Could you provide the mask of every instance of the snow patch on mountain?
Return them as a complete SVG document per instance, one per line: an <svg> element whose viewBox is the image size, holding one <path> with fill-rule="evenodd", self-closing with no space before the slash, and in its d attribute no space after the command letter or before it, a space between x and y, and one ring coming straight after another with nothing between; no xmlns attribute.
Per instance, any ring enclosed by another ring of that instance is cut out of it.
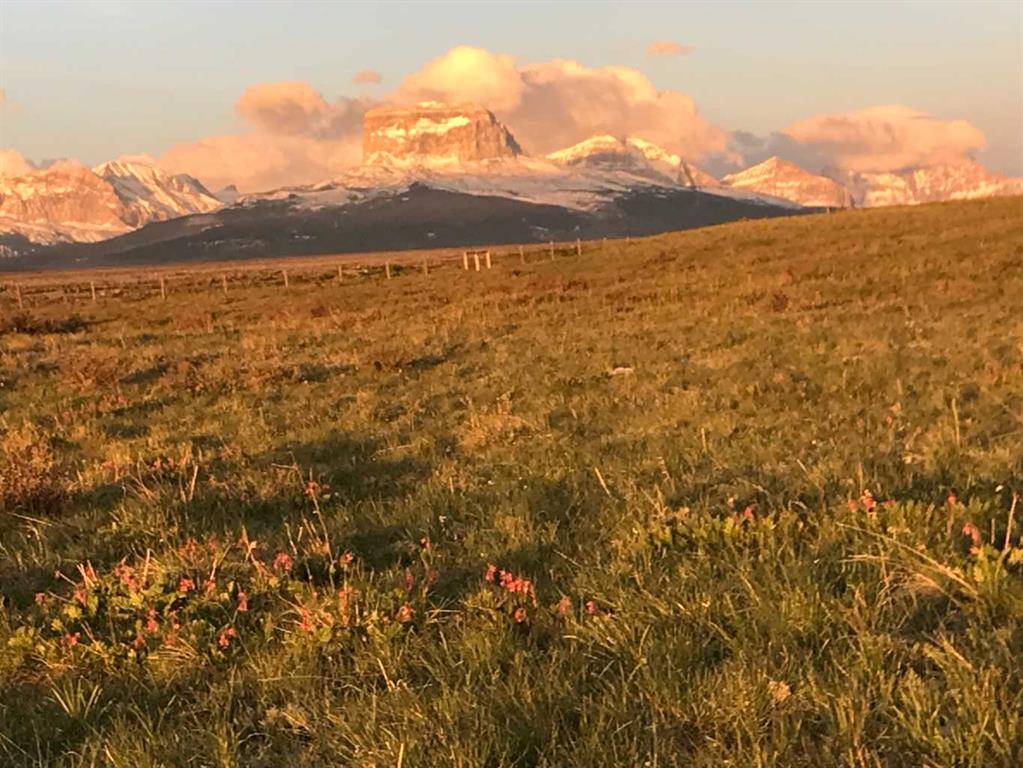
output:
<svg viewBox="0 0 1023 768"><path fill-rule="evenodd" d="M828 177L811 174L795 164L776 157L772 157L740 172L723 176L723 183L735 189L741 189L776 196L804 206L813 207L843 208L852 205L852 196L843 185Z"/></svg>

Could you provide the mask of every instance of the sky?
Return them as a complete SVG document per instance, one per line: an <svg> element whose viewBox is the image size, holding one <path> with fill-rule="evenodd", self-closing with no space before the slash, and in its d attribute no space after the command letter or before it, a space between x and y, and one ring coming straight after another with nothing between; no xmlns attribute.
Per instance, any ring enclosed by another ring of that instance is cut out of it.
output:
<svg viewBox="0 0 1023 768"><path fill-rule="evenodd" d="M72 2L0 2L0 147L12 148L34 163L68 156L92 164L126 154L148 154L189 170L228 177L272 154L277 166L248 181L269 184L291 166L310 176L349 161L356 150L360 110L375 103L431 96L486 99L529 149L549 150L544 141L579 139L586 130L630 131L718 165L742 162L781 147L796 159L860 169L957 153L974 155L994 171L1023 176L1023 2L838 3L478 3ZM300 120L281 123L282 108Z"/></svg>

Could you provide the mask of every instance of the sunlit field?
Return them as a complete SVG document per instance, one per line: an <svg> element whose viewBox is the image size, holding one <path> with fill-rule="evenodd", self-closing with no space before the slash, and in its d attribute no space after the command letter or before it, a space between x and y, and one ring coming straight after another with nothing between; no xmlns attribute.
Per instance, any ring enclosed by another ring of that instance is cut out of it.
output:
<svg viewBox="0 0 1023 768"><path fill-rule="evenodd" d="M1010 198L739 223L658 237L546 248L493 248L493 269L463 271L460 252L422 268L422 255L396 256L389 280L379 259L341 275L331 260L225 269L171 270L161 299L158 272L92 273L8 276L0 305L0 763L6 766L774 766L1014 767L1023 755L1023 458L1023 198Z"/></svg>

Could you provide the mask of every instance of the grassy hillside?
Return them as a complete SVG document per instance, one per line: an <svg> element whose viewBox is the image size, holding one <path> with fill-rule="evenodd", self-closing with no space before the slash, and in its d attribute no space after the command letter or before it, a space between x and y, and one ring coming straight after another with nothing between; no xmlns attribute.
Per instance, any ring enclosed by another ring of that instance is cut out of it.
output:
<svg viewBox="0 0 1023 768"><path fill-rule="evenodd" d="M261 281L219 290L17 308L8 293L0 323L0 763L15 766L1010 766L1023 755L1023 505L1013 500L1023 489L1023 202L1019 198L742 223L624 243L552 261L501 259L481 274L456 269L279 286Z"/></svg>

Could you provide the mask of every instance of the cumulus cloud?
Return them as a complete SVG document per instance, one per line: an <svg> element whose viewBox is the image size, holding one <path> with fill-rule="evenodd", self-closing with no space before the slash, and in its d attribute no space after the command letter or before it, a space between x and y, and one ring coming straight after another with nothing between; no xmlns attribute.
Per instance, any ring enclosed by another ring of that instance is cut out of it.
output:
<svg viewBox="0 0 1023 768"><path fill-rule="evenodd" d="M458 46L425 65L422 69L406 77L402 83L396 96L398 100L408 102L428 101L477 103L499 113L511 111L521 103L526 85L513 57L505 54L497 54L471 46Z"/></svg>
<svg viewBox="0 0 1023 768"><path fill-rule="evenodd" d="M646 50L647 56L653 57L660 56L678 56L688 54L696 49L692 46L684 45L671 41L656 41L649 44Z"/></svg>
<svg viewBox="0 0 1023 768"><path fill-rule="evenodd" d="M16 150L8 148L9 149L0 149L0 176L16 176L25 174L33 170L33 166Z"/></svg>
<svg viewBox="0 0 1023 768"><path fill-rule="evenodd" d="M846 171L879 171L946 161L984 148L983 133L966 121L941 119L905 106L881 106L848 113L816 115L763 138L739 131L730 134L704 120L692 98L678 91L659 91L641 71L623 66L590 67L568 59L523 64L511 56L471 46L458 46L409 75L381 102L365 97L328 100L306 82L259 83L244 91L234 109L245 131L176 145L160 158L160 164L172 171L192 173L214 190L232 183L247 192L326 180L361 161L361 120L365 110L380 103L407 105L423 101L481 104L495 112L529 153L543 154L566 147L597 134L632 136L657 143L719 174L776 154L816 173L828 167ZM658 43L655 55L683 52L676 43ZM356 76L359 82L371 82L376 73L368 69Z"/></svg>
<svg viewBox="0 0 1023 768"><path fill-rule="evenodd" d="M821 114L796 123L785 129L782 134L821 156L840 169L852 171L889 171L911 166L935 164L961 158L984 148L986 139L980 130L965 120L945 120L903 105L886 105L840 114Z"/></svg>
<svg viewBox="0 0 1023 768"><path fill-rule="evenodd" d="M353 80L355 83L364 84L377 84L381 82L382 78L379 72L371 68L361 70L354 75Z"/></svg>
<svg viewBox="0 0 1023 768"><path fill-rule="evenodd" d="M235 114L251 130L242 134L215 136L176 145L160 157L160 165L173 172L190 173L213 190L233 183L243 192L261 191L288 185L311 183L324 180L359 162L361 155L361 119L364 112L372 103L364 99L342 98L330 103L307 83L301 82L259 83L247 89L235 103Z"/></svg>
<svg viewBox="0 0 1023 768"><path fill-rule="evenodd" d="M557 60L520 66L512 57L469 46L459 46L426 65L423 69L407 77L392 98L403 104L426 100L479 103L493 110L529 152L545 153L571 145L599 133L636 136L659 144L696 160L710 153L727 151L727 133L703 120L692 98L676 91L659 91L643 73L629 67L611 66L592 68L571 60Z"/></svg>
<svg viewBox="0 0 1023 768"><path fill-rule="evenodd" d="M811 171L882 172L944 163L968 157L985 146L985 137L981 131L965 120L945 120L903 105L886 105L845 113L816 115L793 124L781 131L761 137L741 130L731 133L729 144L734 159L723 162L716 158L707 167L720 174L736 169L735 157L741 158L738 166L754 165L772 156L779 156Z"/></svg>

